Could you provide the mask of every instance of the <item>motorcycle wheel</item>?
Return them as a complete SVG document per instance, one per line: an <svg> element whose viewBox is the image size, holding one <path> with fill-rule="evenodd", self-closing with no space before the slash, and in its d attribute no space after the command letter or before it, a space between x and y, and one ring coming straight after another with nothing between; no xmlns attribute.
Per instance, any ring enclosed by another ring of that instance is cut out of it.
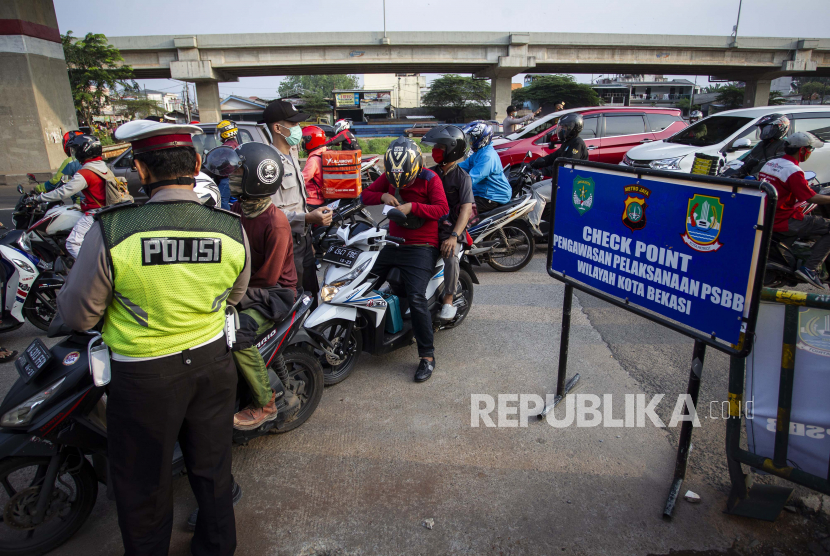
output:
<svg viewBox="0 0 830 556"><path fill-rule="evenodd" d="M284 352L283 356L289 377L289 382L286 386L300 398L300 407L299 411L293 420L273 429L274 433L282 433L290 431L302 425L313 413L316 409L322 396L324 387L324 374L319 362L305 350L299 347L290 347Z"/></svg>
<svg viewBox="0 0 830 556"><path fill-rule="evenodd" d="M470 275L465 270L461 269L460 271L458 280L462 291L462 295L465 299L466 304L464 308L459 310L455 320L443 327L445 329L449 329L458 327L466 317L472 306L474 294L474 284Z"/></svg>
<svg viewBox="0 0 830 556"><path fill-rule="evenodd" d="M29 523L36 507L40 486L34 484L44 477L50 457L11 457L0 463L0 483L4 488L0 490L0 503L3 519L0 529L0 556L38 556L48 553L64 543L84 524L91 512L97 499L98 485L94 470L85 457L77 469L59 474L53 490L53 500L41 525L32 527Z"/></svg>
<svg viewBox="0 0 830 556"><path fill-rule="evenodd" d="M494 238L500 242L493 249L503 249L504 253L489 253L487 263L495 270L501 272L515 272L525 267L532 259L534 255L535 243L532 233L521 226L509 224L494 233Z"/></svg>
<svg viewBox="0 0 830 556"><path fill-rule="evenodd" d="M345 338L350 321L342 320L333 320L319 326L316 331L325 336L332 344L339 345L343 342L347 342L345 350L346 354L338 362L321 350L313 349L314 355L320 363L323 369L325 386L330 386L343 381L351 374L362 351L362 336L360 330L354 325L350 339Z"/></svg>
<svg viewBox="0 0 830 556"><path fill-rule="evenodd" d="M56 313L57 305L57 294L60 288L57 286L47 286L41 287L36 283L33 287L23 306L22 311L24 318L41 330L48 331L50 324Z"/></svg>

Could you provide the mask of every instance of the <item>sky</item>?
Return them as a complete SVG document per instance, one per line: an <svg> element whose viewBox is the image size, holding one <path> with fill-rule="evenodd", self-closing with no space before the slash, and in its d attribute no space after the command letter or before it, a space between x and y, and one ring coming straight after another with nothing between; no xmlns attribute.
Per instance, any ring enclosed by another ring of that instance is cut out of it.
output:
<svg viewBox="0 0 830 556"><path fill-rule="evenodd" d="M478 31L659 34L682 35L730 35L738 15L739 0L592 0L585 2L569 0L419 0L386 0L386 31ZM109 36L231 33L383 31L383 0L363 0L351 3L340 0L307 0L303 3L284 0L246 0L240 3L220 0L84 0L54 0L60 31L82 36L88 32L104 33ZM830 0L791 2L780 0L743 0L738 31L739 36L830 38ZM220 84L220 94L275 98L281 77L241 78L239 82ZM145 88L182 93L182 83L174 80L138 80ZM588 83L592 76L578 75L577 80ZM231 13L228 6L239 6L238 14ZM512 80L520 83L524 77L521 73ZM703 75L697 84L709 83ZM428 75L428 81L438 76Z"/></svg>

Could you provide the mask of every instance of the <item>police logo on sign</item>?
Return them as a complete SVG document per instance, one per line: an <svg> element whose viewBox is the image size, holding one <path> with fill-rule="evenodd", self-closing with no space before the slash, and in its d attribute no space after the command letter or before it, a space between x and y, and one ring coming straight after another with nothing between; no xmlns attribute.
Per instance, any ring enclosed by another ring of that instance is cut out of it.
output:
<svg viewBox="0 0 830 556"><path fill-rule="evenodd" d="M182 238L170 237L168 238L142 238L142 265L146 266L185 263L221 263L221 238Z"/></svg>

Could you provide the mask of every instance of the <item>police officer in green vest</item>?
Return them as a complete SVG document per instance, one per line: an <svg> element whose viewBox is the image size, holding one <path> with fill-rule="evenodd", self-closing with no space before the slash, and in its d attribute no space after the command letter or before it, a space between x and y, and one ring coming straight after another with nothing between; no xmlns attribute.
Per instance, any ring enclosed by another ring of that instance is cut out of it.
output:
<svg viewBox="0 0 830 556"><path fill-rule="evenodd" d="M126 555L167 555L173 519L171 486L174 445L179 441L200 512L190 551L196 556L233 554L237 543L232 501L231 446L237 375L225 333L225 306L235 304L245 293L250 274L248 244L238 215L201 205L192 188L202 160L193 147L191 134L202 134L201 128L142 120L126 123L116 131L116 139L132 142L134 164L150 201L143 205L119 204L100 212L87 235L76 262L58 298L58 312L66 324L75 330L91 330L103 317L103 338L112 351L112 375L107 402L109 478L115 497Z"/></svg>

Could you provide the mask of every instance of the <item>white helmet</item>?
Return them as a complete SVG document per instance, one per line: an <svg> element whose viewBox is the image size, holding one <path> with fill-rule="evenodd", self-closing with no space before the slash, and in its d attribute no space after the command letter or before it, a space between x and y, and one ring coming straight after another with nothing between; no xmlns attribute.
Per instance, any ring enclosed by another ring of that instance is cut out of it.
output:
<svg viewBox="0 0 830 556"><path fill-rule="evenodd" d="M345 119L341 119L334 123L334 130L335 134L338 134L345 130L351 129L351 123Z"/></svg>
<svg viewBox="0 0 830 556"><path fill-rule="evenodd" d="M207 175L200 171L198 175L195 178L195 182L194 191L199 198L200 203L207 206L221 206L221 194L215 182Z"/></svg>
<svg viewBox="0 0 830 556"><path fill-rule="evenodd" d="M791 147L796 148L809 147L812 149L816 149L821 147L825 144L813 134L808 132L796 132L785 139L785 145Z"/></svg>

